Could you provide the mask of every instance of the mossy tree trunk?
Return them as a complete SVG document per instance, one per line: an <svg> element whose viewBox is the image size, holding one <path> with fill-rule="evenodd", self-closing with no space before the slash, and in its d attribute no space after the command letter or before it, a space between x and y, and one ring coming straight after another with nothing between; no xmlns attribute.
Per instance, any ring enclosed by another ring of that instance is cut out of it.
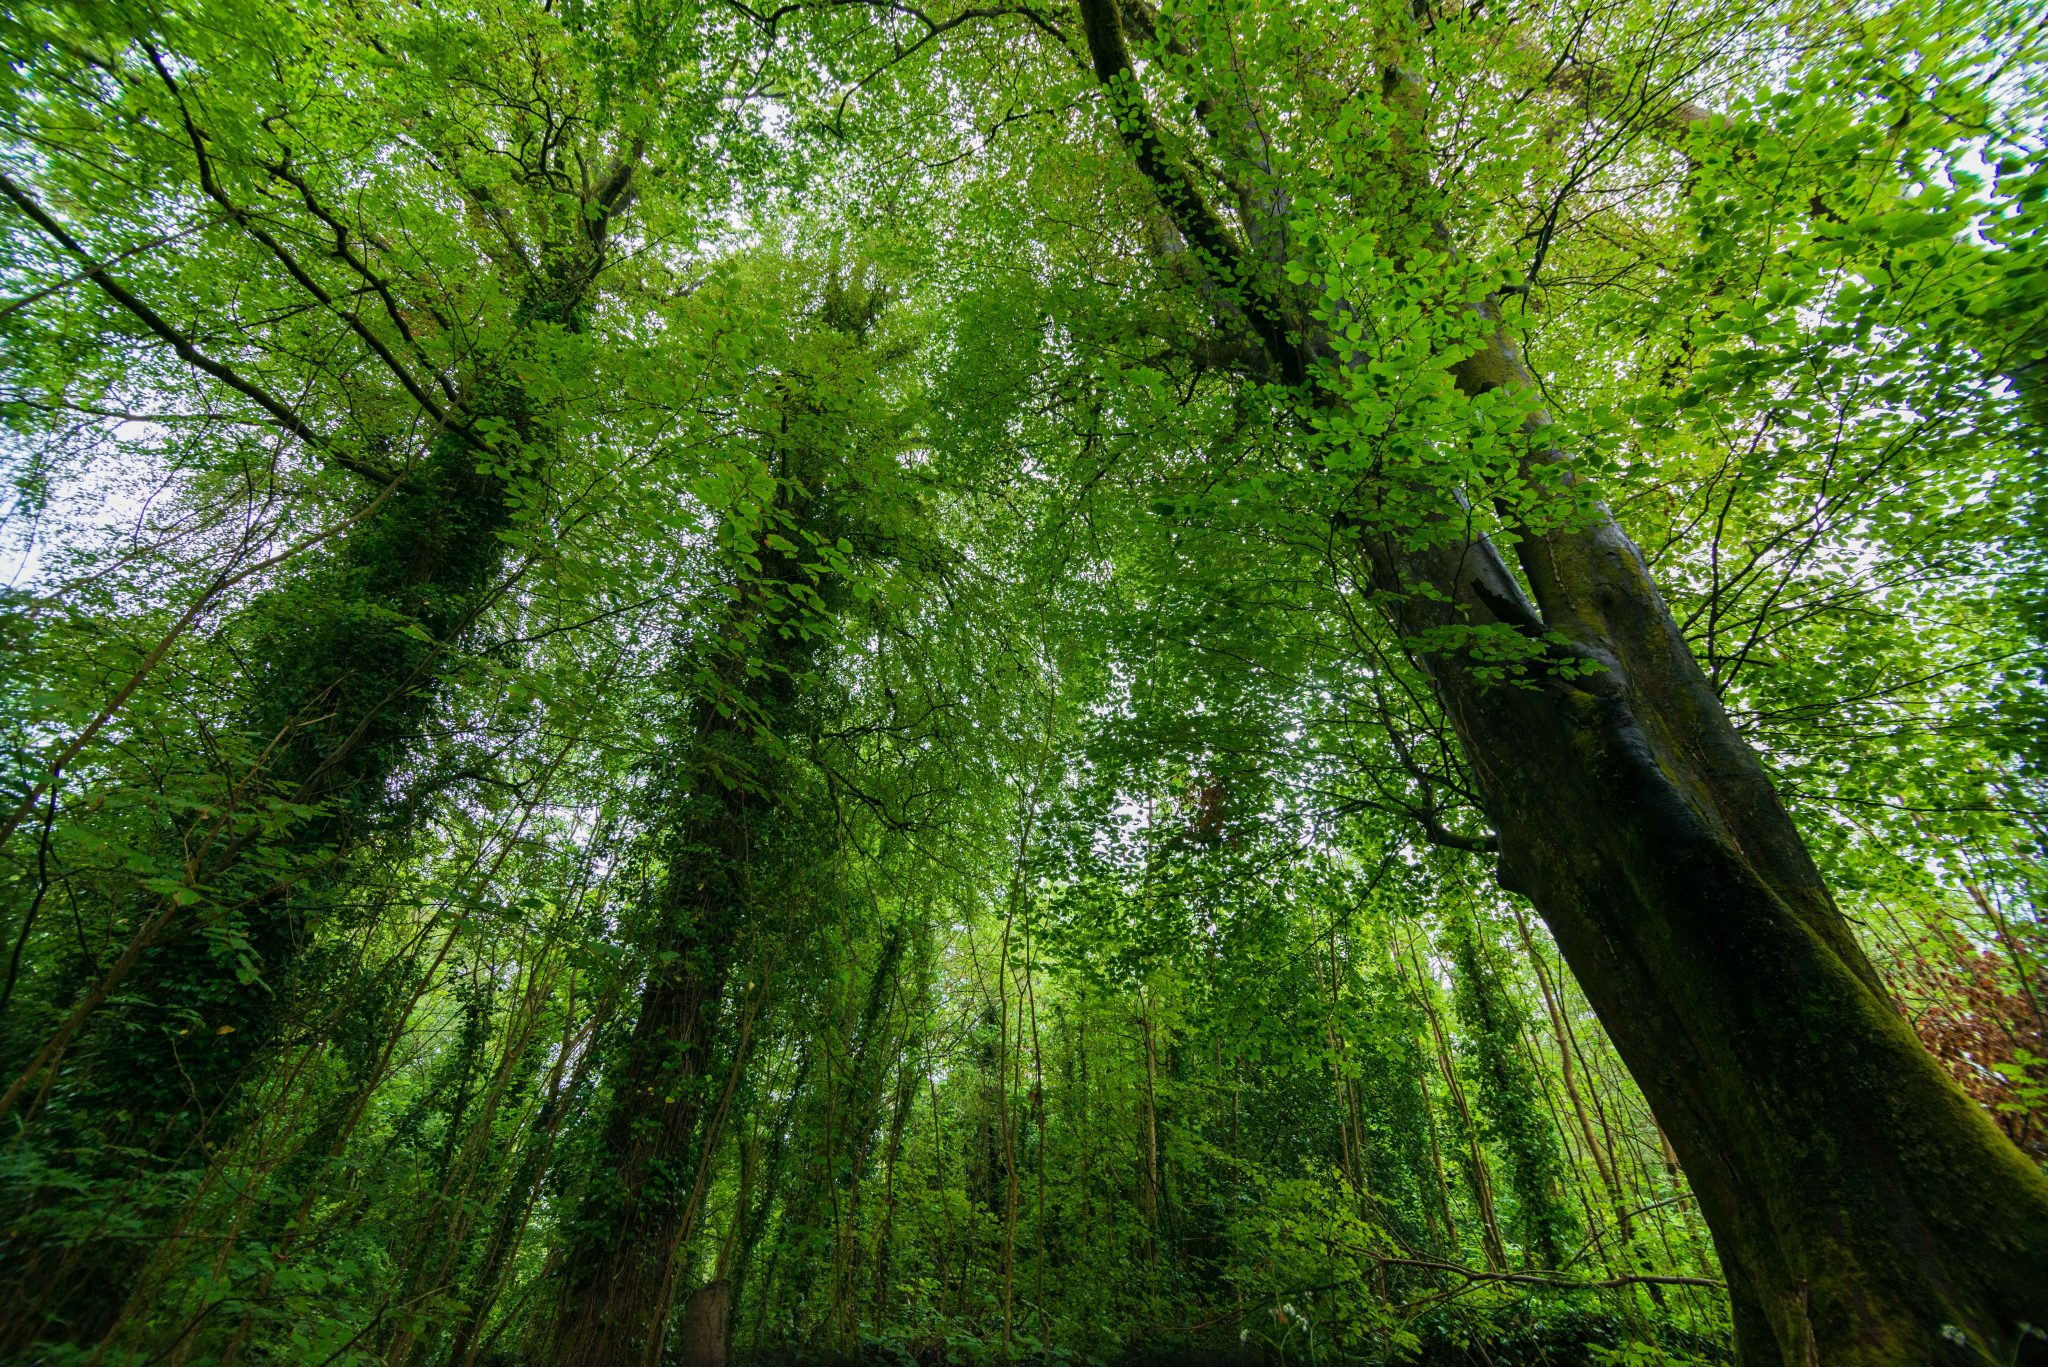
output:
<svg viewBox="0 0 2048 1367"><path fill-rule="evenodd" d="M1521 1010L1505 985L1496 947L1483 940L1473 912L1465 908L1451 918L1448 939L1456 970L1454 1002L1462 1033L1461 1050L1473 1075L1474 1088L1487 1135L1507 1160L1508 1184L1515 1200L1515 1228L1525 1253L1537 1266L1556 1268L1583 1237L1564 1195L1566 1187L1562 1153L1552 1121L1542 1108L1539 1079L1521 1051Z"/></svg>
<svg viewBox="0 0 2048 1367"><path fill-rule="evenodd" d="M650 972L605 1111L594 1177L571 1226L546 1360L563 1365L638 1364L648 1359L674 1296L672 1261L682 1240L695 1183L701 1125L709 1107L716 1034L736 937L747 921L757 827L772 817L773 781L732 711L705 699L697 704L691 791L680 797L680 818L663 839L668 848L647 953Z"/></svg>
<svg viewBox="0 0 2048 1367"><path fill-rule="evenodd" d="M1524 543L1546 630L1560 631L1607 668L1578 682L1546 681L1534 689L1483 685L1454 657L1426 661L1470 761L1501 846L1500 881L1535 904L1675 1147L1717 1240L1745 1362L1887 1363L2037 1359L2048 1345L2021 1338L2021 1324L2048 1320L2048 1182L1955 1087L1916 1040L1860 950L1757 761L1733 730L1627 539L1611 524ZM1521 597L1503 563L1475 554L1465 577L1437 579L1459 595L1452 604L1403 610L1411 635L1450 618L1478 622Z"/></svg>
<svg viewBox="0 0 2048 1367"><path fill-rule="evenodd" d="M381 803L387 779L433 703L443 651L481 607L500 561L506 513L502 475L482 473L475 451L451 435L442 437L409 481L346 538L334 563L261 605L260 656L244 730L268 749L259 769L241 777L241 790L261 789L314 814L277 830L255 819L203 820L177 835L188 855L184 884L204 894L190 910L137 907L138 935L129 955L101 974L120 973L108 1002L30 1066L45 1073L40 1096L25 1097L27 1134L40 1149L62 1154L75 1175L129 1185L147 1174L164 1207L173 1210L214 1149L237 1128L240 1088L275 1042L295 970L342 869L341 857ZM69 1199L62 1190L15 1191L12 1222L28 1234L14 1248L8 1280L26 1288L0 1335L0 1354L54 1334L72 1342L93 1342L117 1316L133 1277L155 1248L149 1237L36 1238L33 1231Z"/></svg>
<svg viewBox="0 0 2048 1367"><path fill-rule="evenodd" d="M81 963L69 984L75 1003L33 1053L6 1060L13 1079L0 1113L19 1111L27 1138L72 1174L68 1187L25 1183L0 1195L0 1210L20 1234L0 1283L26 1288L0 1331L0 1355L46 1338L89 1344L116 1322L137 1273L217 1148L241 1125L241 1090L272 1052L318 923L346 880L351 852L386 811L389 783L437 702L448 653L492 602L520 476L532 471L544 422L523 385L507 377L558 332L576 330L604 259L611 217L631 205L635 160L620 160L573 224L570 250L515 288L521 300L499 352L469 358L470 373L419 459L373 497L327 561L256 602L240 626L250 665L233 698L240 744L227 746L217 799L157 836L172 892L149 894L111 916L132 938L108 963ZM66 1231L62 1210L118 1188L141 1193L84 1239Z"/></svg>
<svg viewBox="0 0 2048 1367"><path fill-rule="evenodd" d="M1499 844L1499 881L1535 904L1671 1140L1700 1199L1728 1280L1741 1362L1790 1366L2048 1361L2048 1344L2022 1327L2048 1323L2048 1182L1953 1085L1914 1037L1853 938L1784 806L1698 666L1635 546L1601 508L1558 530L1522 529L1516 552L1529 592L1484 537L1418 539L1416 527L1375 527L1365 507L1336 519L1457 733ZM1139 88L1115 0L1078 0L1090 55L1132 156L1205 271L1235 297L1272 370L1329 410L1342 404L1314 379L1340 355L1331 338L1286 305L1269 267L1239 244L1170 153ZM1497 334L1454 372L1466 395L1533 386L1513 348ZM1538 661L1517 683L1503 683L1465 646L1475 631L1520 633ZM1562 464L1536 420L1531 462Z"/></svg>
<svg viewBox="0 0 2048 1367"><path fill-rule="evenodd" d="M733 586L729 607L677 662L688 724L671 752L672 775L656 785L658 888L641 944L649 974L603 1118L595 1178L570 1226L544 1358L563 1367L608 1367L653 1361L682 1287L675 1262L691 1222L715 1089L711 1075L737 942L754 924L763 897L800 897L806 868L820 857L812 832L777 838L802 803L784 740L797 718L801 682L844 599L842 581L796 548L831 543L840 529L837 497L822 497L845 435L793 380L781 393L769 465L774 491L758 507L734 510L720 534Z"/></svg>

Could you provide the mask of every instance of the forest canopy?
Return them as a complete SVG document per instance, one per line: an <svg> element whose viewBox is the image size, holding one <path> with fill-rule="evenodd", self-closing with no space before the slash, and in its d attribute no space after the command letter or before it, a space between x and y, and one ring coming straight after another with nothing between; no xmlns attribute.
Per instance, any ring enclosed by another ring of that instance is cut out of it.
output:
<svg viewBox="0 0 2048 1367"><path fill-rule="evenodd" d="M2048 1364L2048 35L2030 0L468 0L22 0L0 24L0 1362L46 1364L1336 1363L1689 1365Z"/></svg>

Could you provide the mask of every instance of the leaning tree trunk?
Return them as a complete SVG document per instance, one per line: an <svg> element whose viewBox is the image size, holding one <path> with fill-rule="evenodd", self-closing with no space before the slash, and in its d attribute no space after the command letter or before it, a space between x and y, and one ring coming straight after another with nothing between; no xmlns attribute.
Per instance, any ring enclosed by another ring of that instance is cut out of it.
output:
<svg viewBox="0 0 2048 1367"><path fill-rule="evenodd" d="M1414 658L1429 673L1500 841L1500 883L1534 903L1673 1143L1698 1195L1728 1278L1739 1360L1802 1367L1949 1362L2048 1362L2048 1344L2028 1327L2048 1324L2048 1181L1950 1081L1893 1008L1757 759L1732 726L1631 542L1603 509L1562 531L1524 531L1517 552L1535 601L1484 538L1416 548L1410 535L1368 529L1364 509L1344 521ZM1133 157L1206 271L1246 300L1243 316L1280 375L1306 384L1338 348L1291 317L1166 148L1136 82L1115 0L1079 0L1090 52ZM1569 643L1549 650L1593 671L1536 668L1513 686L1490 682L1466 653L1441 647L1446 629L1505 628ZM1531 386L1512 346L1498 336L1455 372L1466 394Z"/></svg>
<svg viewBox="0 0 2048 1367"><path fill-rule="evenodd" d="M2020 1341L2022 1323L2048 1321L2048 1182L1959 1091L1916 1040L1857 945L1757 760L1733 729L1627 538L1608 522L1523 543L1540 619L1490 547L1462 548L1460 577L1440 554L1428 580L1454 597L1441 608L1410 595L1397 614L1406 637L1445 624L1503 620L1562 633L1605 670L1573 682L1549 679L1532 688L1483 685L1458 657L1423 657L1501 841L1500 882L1533 901L1679 1153L1721 1253L1743 1362L1874 1363L2042 1359L2039 1340ZM1380 546L1372 556L1377 582L1414 584L1418 567Z"/></svg>

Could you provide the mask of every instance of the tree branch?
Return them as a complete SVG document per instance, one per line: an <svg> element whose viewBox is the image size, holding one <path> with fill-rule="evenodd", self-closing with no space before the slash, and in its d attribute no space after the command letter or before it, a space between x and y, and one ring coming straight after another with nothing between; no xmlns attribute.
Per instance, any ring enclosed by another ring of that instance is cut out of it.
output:
<svg viewBox="0 0 2048 1367"><path fill-rule="evenodd" d="M205 138L192 119L183 94L154 48L146 48L150 61L178 105L187 138L193 150L201 188L237 226L272 253L293 279L360 339L437 424L472 445L478 444L451 412L443 408L371 329L351 310L342 309L284 245L232 201L214 173L211 158L205 148Z"/></svg>
<svg viewBox="0 0 2048 1367"><path fill-rule="evenodd" d="M381 486L393 482L399 473L342 451L285 404L226 365L203 354L187 337L99 266L89 252L43 209L29 192L0 171L0 192L54 241L85 263L85 275L189 364L246 397L265 410L289 432L336 465Z"/></svg>
<svg viewBox="0 0 2048 1367"><path fill-rule="evenodd" d="M1308 370L1300 347L1291 339L1278 301L1260 287L1246 255L1193 183L1186 169L1168 155L1161 132L1147 107L1126 46L1115 0L1079 0L1079 8L1097 79L1107 95L1120 134L1134 160L1210 278L1220 286L1243 294L1247 318L1288 384L1303 383Z"/></svg>

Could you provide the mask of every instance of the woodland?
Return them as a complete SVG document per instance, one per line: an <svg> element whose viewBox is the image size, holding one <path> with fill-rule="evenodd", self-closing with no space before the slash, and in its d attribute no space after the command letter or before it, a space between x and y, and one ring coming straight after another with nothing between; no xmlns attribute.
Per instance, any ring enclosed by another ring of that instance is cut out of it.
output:
<svg viewBox="0 0 2048 1367"><path fill-rule="evenodd" d="M452 1367L1178 1363L1820 1367L2048 1364L2048 16L2025 0L18 0L0 28L0 1363Z"/></svg>

